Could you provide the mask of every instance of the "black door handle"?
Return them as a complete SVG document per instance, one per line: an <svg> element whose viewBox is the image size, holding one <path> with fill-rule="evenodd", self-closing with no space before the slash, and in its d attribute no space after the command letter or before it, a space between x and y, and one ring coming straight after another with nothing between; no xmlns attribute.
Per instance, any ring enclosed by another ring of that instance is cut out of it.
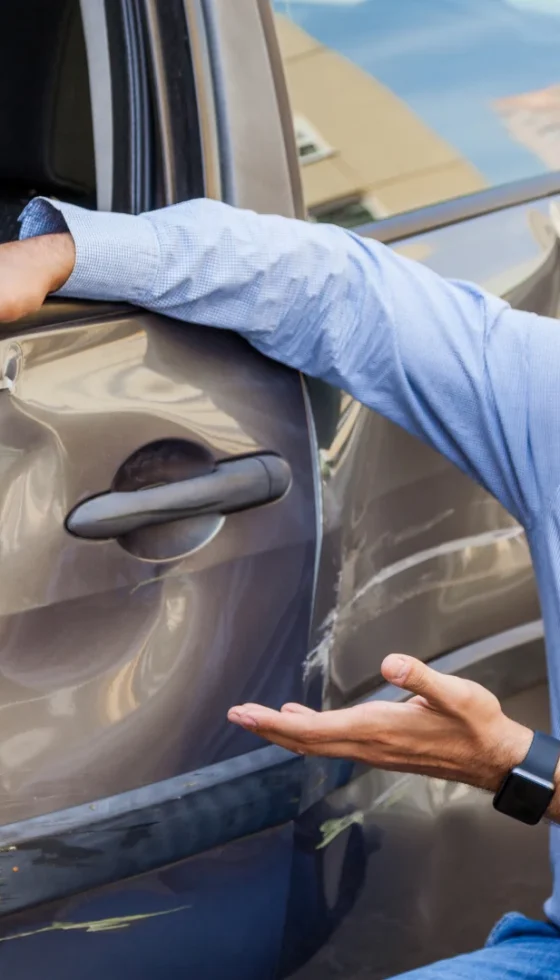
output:
<svg viewBox="0 0 560 980"><path fill-rule="evenodd" d="M67 530L78 537L96 540L103 540L120 537L138 529L207 514L223 515L257 506L277 500L287 492L291 483L291 472L288 462L271 453L219 463L214 471L208 474L178 482L130 492L111 492L92 498L77 506L68 516L66 522Z"/></svg>

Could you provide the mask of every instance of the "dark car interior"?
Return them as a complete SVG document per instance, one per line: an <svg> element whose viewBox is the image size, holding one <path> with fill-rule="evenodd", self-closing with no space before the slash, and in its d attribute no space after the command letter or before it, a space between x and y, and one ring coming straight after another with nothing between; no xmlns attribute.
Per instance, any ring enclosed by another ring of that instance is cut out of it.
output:
<svg viewBox="0 0 560 980"><path fill-rule="evenodd" d="M96 207L96 193L93 130L87 59L79 0L19 0L15 3L5 1L0 9L0 242L17 239L19 214L29 199L40 194L64 198L86 207Z"/></svg>

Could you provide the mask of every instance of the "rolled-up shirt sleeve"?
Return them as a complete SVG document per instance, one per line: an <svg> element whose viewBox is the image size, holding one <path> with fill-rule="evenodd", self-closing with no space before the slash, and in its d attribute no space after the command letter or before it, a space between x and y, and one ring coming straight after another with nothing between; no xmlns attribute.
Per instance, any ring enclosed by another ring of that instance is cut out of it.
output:
<svg viewBox="0 0 560 980"><path fill-rule="evenodd" d="M266 355L341 388L434 447L487 488L526 526L533 520L543 496L557 477L547 462L544 407L557 389L560 369L560 338L557 322L510 310L507 304L471 284L448 281L378 243L339 228L255 214L204 199L137 216L91 212L69 205L37 199L22 214L22 238L68 227L76 243L76 266L60 295L82 298L128 301L179 320L238 331Z"/></svg>

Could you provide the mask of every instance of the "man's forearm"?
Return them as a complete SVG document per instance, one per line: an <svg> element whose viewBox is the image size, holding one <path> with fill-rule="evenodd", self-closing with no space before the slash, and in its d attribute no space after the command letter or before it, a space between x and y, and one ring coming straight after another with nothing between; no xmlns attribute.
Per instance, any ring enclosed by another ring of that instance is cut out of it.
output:
<svg viewBox="0 0 560 980"><path fill-rule="evenodd" d="M447 282L420 264L408 261L379 243L338 228L243 211L209 200L192 201L139 216L85 211L74 206L34 199L23 214L22 237L60 230L64 218L76 244L76 265L60 294L80 298L126 301L185 321L237 331L268 356L347 391L364 404L426 441L493 493L525 526L538 508L535 480L525 475L528 459L529 391L538 391L529 384L527 365L538 362L540 352L529 358L527 346L538 344L547 331L535 331L531 317L515 310L471 284Z"/></svg>
<svg viewBox="0 0 560 980"><path fill-rule="evenodd" d="M501 325L502 303L491 301L473 287L456 287L392 256L388 251L340 231L240 212L207 202L196 202L142 217L92 213L64 206L71 235L53 207L37 200L23 223L23 236L48 231L54 234L2 247L5 260L0 266L0 307L17 282L40 304L46 292L61 289L63 295L130 301L178 318L238 330L269 355L340 385L361 400L426 439L512 504L508 497L510 476L521 497L534 485L535 458L530 473L525 473L526 405L518 403L527 379L512 386L507 362L514 352L514 377L525 364L528 325L518 318ZM382 766L457 779L494 791L508 769L522 761L531 732L504 717L495 699L483 692L477 694L488 720L461 692L467 681L447 681L453 699L457 682L458 705L433 740L434 711L400 706L395 714L397 740L379 741L375 715L364 737L363 717L356 708L359 738L353 737L350 716L344 714L344 738L336 720L337 752ZM490 387L492 359L504 367L506 387L497 392ZM560 823L560 788L549 810L550 819ZM424 738L408 737L418 723L427 727L417 732L433 739L431 753ZM8 307L15 316L27 311L27 299ZM255 727L271 739L276 729ZM516 402L509 418L509 387ZM41 208L56 220L41 222ZM373 706L376 714L390 709ZM507 442L510 427L515 441Z"/></svg>
<svg viewBox="0 0 560 980"><path fill-rule="evenodd" d="M67 233L49 235L23 243L13 242L2 246L2 259L0 263L0 322L11 322L36 311L42 304L49 293L54 291L67 281L72 272L75 258L75 250L72 237Z"/></svg>

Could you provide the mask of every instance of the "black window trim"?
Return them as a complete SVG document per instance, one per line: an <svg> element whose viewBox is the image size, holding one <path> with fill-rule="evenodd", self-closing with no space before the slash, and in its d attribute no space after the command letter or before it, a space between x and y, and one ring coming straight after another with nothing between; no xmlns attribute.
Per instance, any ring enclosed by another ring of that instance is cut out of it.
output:
<svg viewBox="0 0 560 980"><path fill-rule="evenodd" d="M150 109L145 67L146 57L144 30L137 3L133 0L79 0L87 55L94 140L97 209L103 211L119 210L135 213L149 209L152 197L152 141Z"/></svg>
<svg viewBox="0 0 560 980"><path fill-rule="evenodd" d="M186 9L186 0L165 0L164 4L155 0L142 0L142 12L146 28L149 70L158 153L156 158L158 194L156 206L168 205L203 196L208 192L201 134L201 124L193 49L196 39Z"/></svg>
<svg viewBox="0 0 560 980"><path fill-rule="evenodd" d="M129 205L131 212L137 214L150 209L152 205L153 135L153 125L146 67L148 58L144 25L138 5L134 0L121 0L123 32L127 58L127 73L129 112L129 152L130 198Z"/></svg>

